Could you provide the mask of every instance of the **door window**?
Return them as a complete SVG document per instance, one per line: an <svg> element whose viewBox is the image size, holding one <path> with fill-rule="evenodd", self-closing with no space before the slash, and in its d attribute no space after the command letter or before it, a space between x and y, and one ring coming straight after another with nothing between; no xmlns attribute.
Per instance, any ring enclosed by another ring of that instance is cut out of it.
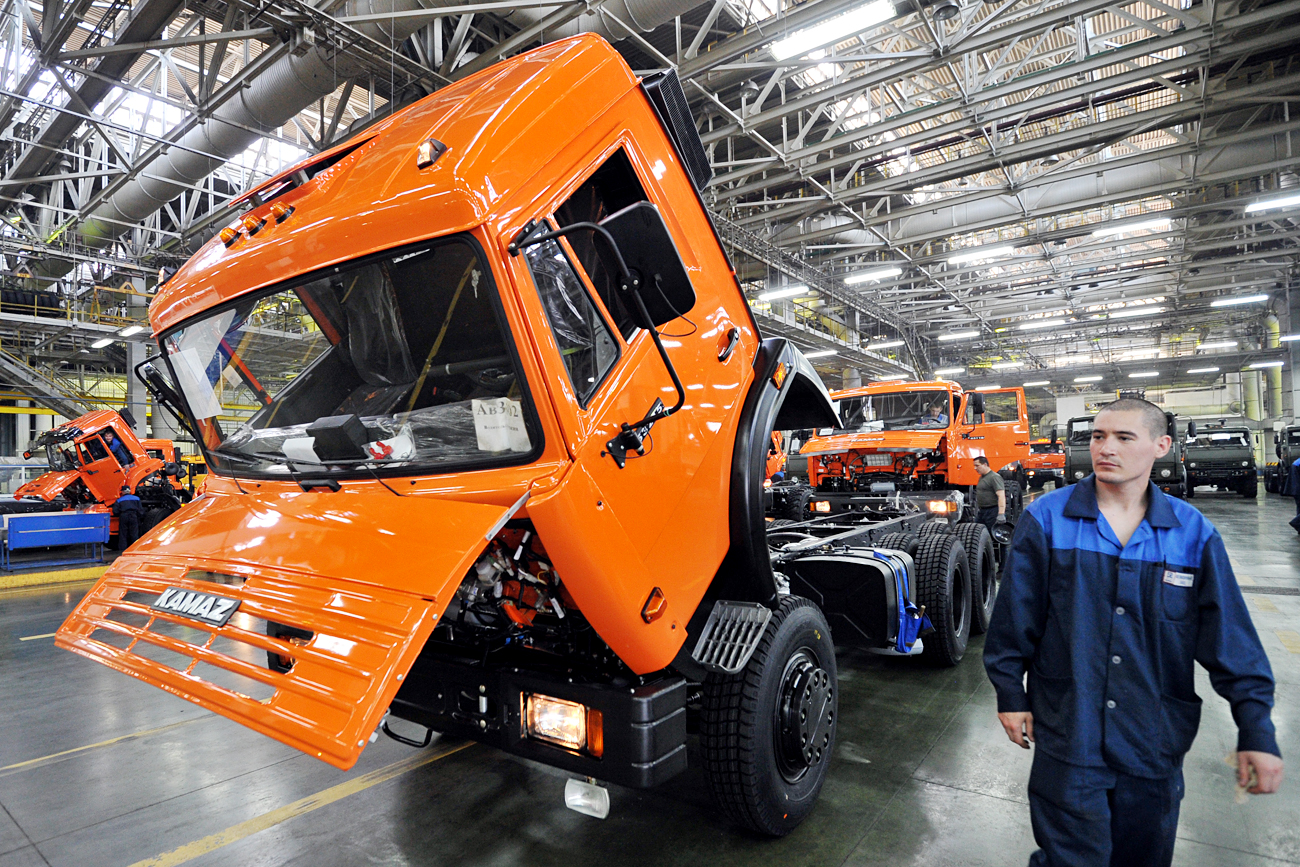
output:
<svg viewBox="0 0 1300 867"><path fill-rule="evenodd" d="M106 459L108 455L107 449L99 439L89 439L82 443L81 447L88 456L83 458L83 464L90 463Z"/></svg>
<svg viewBox="0 0 1300 867"><path fill-rule="evenodd" d="M1016 392L987 392L985 396L985 423L1016 422L1020 419L1018 396Z"/></svg>

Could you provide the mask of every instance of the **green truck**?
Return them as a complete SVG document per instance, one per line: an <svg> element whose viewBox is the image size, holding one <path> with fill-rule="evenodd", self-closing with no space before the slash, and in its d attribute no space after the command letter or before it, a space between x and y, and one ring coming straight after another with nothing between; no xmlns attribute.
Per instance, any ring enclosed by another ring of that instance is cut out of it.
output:
<svg viewBox="0 0 1300 867"><path fill-rule="evenodd" d="M1183 448L1177 433L1176 421L1173 413L1166 412L1167 432L1173 441L1168 453L1153 464L1150 478L1163 492L1181 498L1186 496L1187 486L1186 469L1182 458ZM1066 461L1065 466L1066 484L1072 484L1092 473L1092 465L1089 445L1092 435L1094 415L1074 417L1068 421L1065 448Z"/></svg>
<svg viewBox="0 0 1300 867"><path fill-rule="evenodd" d="M1289 470L1293 462L1300 457L1300 425L1291 425L1276 433L1274 437L1274 452L1278 460L1277 464L1271 462L1265 467L1264 478L1266 491L1274 493L1283 493Z"/></svg>
<svg viewBox="0 0 1300 867"><path fill-rule="evenodd" d="M1196 486L1213 485L1218 489L1236 492L1247 498L1256 499L1258 490L1258 475L1254 452L1252 431L1247 427L1209 426L1198 429L1194 422L1189 422L1184 445L1184 460L1186 467L1186 495L1193 498Z"/></svg>

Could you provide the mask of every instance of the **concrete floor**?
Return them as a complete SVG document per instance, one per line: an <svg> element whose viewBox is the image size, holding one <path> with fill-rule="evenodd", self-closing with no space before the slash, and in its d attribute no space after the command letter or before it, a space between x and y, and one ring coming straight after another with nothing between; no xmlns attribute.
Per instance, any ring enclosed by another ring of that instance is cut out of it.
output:
<svg viewBox="0 0 1300 867"><path fill-rule="evenodd" d="M816 811L798 831L783 841L760 840L729 826L710 805L697 769L649 793L613 788L611 817L601 822L566 810L562 804L565 775L479 746L444 741L420 752L383 739L367 748L355 770L345 774L174 697L54 648L51 634L86 588L0 592L0 867L116 865L529 865L638 864L927 865L1023 865L1033 846L1024 791L1031 757L1008 742L994 718L995 698L982 670L978 639L958 668L934 671L912 661L845 652L840 659L840 728L837 755ZM1175 863L1183 866L1300 864L1300 770L1294 769L1281 794L1237 805L1226 757L1236 742L1230 713L1202 675L1199 690L1207 699L1200 735L1186 762L1187 787ZM1286 523L1293 503L1272 495L1255 501L1204 491L1192 502L1219 526L1245 589L1300 591L1300 541ZM1300 596L1252 591L1246 596L1278 679L1276 720L1283 752L1300 762Z"/></svg>

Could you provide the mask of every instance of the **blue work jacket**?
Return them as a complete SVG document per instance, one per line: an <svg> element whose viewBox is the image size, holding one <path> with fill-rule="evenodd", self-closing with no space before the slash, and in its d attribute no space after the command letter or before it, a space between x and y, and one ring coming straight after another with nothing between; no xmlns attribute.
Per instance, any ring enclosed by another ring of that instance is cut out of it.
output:
<svg viewBox="0 0 1300 867"><path fill-rule="evenodd" d="M1229 701L1239 731L1238 748L1280 754L1270 716L1275 688L1270 665L1251 621L1218 531L1192 505L1170 498L1150 484L1148 514L1123 547L1098 508L1093 475L1032 502L1016 526L985 645L984 664L997 693L999 712L1033 712L1036 747L1059 761L1081 766L1107 767L1136 777L1161 778L1176 772L1197 731L1202 707L1194 685L1194 661L1207 668L1214 689Z"/></svg>

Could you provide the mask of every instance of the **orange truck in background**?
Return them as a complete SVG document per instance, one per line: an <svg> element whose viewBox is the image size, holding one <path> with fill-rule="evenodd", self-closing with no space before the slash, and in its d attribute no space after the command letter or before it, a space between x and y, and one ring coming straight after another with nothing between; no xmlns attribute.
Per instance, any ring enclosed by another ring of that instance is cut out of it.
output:
<svg viewBox="0 0 1300 867"><path fill-rule="evenodd" d="M23 458L29 458L43 450L50 465L50 471L18 488L13 495L15 500L29 499L50 502L61 497L67 508L77 508L92 511L109 511L120 495L121 487L128 486L140 498L146 512L140 527L144 532L175 512L182 505L172 480L180 471L176 465L149 453L121 413L111 410L98 410L86 414L43 433L31 442ZM110 545L115 544L117 533L117 518L110 518ZM170 442L146 440L155 443Z"/></svg>
<svg viewBox="0 0 1300 867"><path fill-rule="evenodd" d="M119 557L56 634L58 645L231 718L342 769L350 769L375 732L426 745L435 732L473 739L581 776L637 787L655 786L686 769L688 696L698 696L703 776L732 820L766 835L786 835L812 811L834 750L838 688L829 617L838 641L960 660L970 583L964 544L950 533L915 534L930 516L906 505L853 526L832 523L769 537L762 495L772 431L839 425L830 396L811 366L788 340L762 337L698 193L711 172L674 73L638 79L608 43L589 35L554 42L454 83L249 191L244 215L206 245L160 289L149 310L161 354L136 369L158 401L182 416L209 468L205 492ZM922 605L957 624L917 641L929 621ZM819 533L836 536L836 554L808 542ZM601 787L569 780L593 804Z"/></svg>
<svg viewBox="0 0 1300 867"><path fill-rule="evenodd" d="M1031 454L1021 461L1029 487L1034 490L1040 490L1051 480L1057 488L1065 485L1064 476L1065 458L1064 445L1053 432L1053 437L1034 440L1031 444Z"/></svg>

